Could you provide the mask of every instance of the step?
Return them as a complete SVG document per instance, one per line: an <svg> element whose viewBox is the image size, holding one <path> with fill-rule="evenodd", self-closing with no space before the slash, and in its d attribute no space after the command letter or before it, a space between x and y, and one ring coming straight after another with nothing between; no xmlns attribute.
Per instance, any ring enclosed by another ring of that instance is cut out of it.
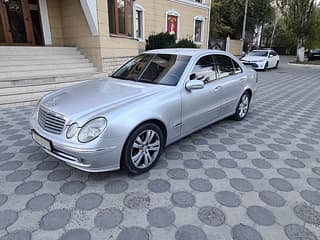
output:
<svg viewBox="0 0 320 240"><path fill-rule="evenodd" d="M9 72L13 72L17 73L20 72L39 71L44 70L42 71L51 70L57 70L68 69L85 68L89 68L94 66L90 63L76 63L74 64L58 64L44 65L40 65L30 64L30 66L18 66L20 65L15 66L11 66L1 67L0 65L0 74L5 74Z"/></svg>
<svg viewBox="0 0 320 240"><path fill-rule="evenodd" d="M25 79L16 80L0 81L0 88L13 88L23 86L34 86L52 84L67 82L71 82L78 81L94 79L101 78L105 78L107 75L99 73L81 73L79 74L73 74L72 76L68 75L58 75L54 77L35 78Z"/></svg>
<svg viewBox="0 0 320 240"><path fill-rule="evenodd" d="M53 77L59 75L68 75L72 76L73 74L84 73L91 73L96 72L96 68L94 67L89 67L85 68L68 69L64 69L48 70L50 71L44 70L31 71L19 72L6 72L4 75L3 72L0 76L0 81L16 80L25 79L36 78Z"/></svg>
<svg viewBox="0 0 320 240"><path fill-rule="evenodd" d="M55 55L71 55L76 56L81 54L80 51L62 51L56 52L52 51L52 52L42 51L38 51L30 52L32 51L23 52L25 51L9 52L1 52L0 50L0 58L8 56L16 56L14 57L23 56L38 56Z"/></svg>
<svg viewBox="0 0 320 240"><path fill-rule="evenodd" d="M28 106L34 107L38 101L39 100L33 100L31 101L16 103L0 104L0 109L5 109L17 107L27 106L30 107Z"/></svg>
<svg viewBox="0 0 320 240"><path fill-rule="evenodd" d="M35 93L42 92L46 92L56 90L65 87L88 81L91 81L89 80L77 80L79 81L70 82L66 82L50 84L34 86L25 86L10 88L1 88L0 91L0 97L6 96L10 96L15 95L17 98L17 94L19 96L17 100L18 101L20 101L20 96L24 94Z"/></svg>
<svg viewBox="0 0 320 240"><path fill-rule="evenodd" d="M0 56L5 55L15 55L15 56L19 55L23 55L38 54L36 55L43 54L70 54L74 53L79 52L77 48L62 48L64 47L58 48L27 48L21 47L23 48L16 48L9 47L5 48L0 48Z"/></svg>
<svg viewBox="0 0 320 240"><path fill-rule="evenodd" d="M46 59L40 60L36 59L31 61L22 61L18 60L12 61L14 60L6 61L1 61L0 59L0 69L1 67L12 66L21 66L40 65L52 65L57 63L58 62L60 64L70 64L83 63L87 63L91 62L87 59L85 58L67 58L65 59Z"/></svg>
<svg viewBox="0 0 320 240"><path fill-rule="evenodd" d="M17 60L17 56L1 56L0 58L0 62L13 61L28 61L32 62L34 60L50 60L69 59L82 59L86 56L79 54L75 55L42 55L36 56L32 55L28 56L19 56Z"/></svg>
<svg viewBox="0 0 320 240"><path fill-rule="evenodd" d="M5 50L7 49L16 50L14 49L18 50L22 49L31 50L31 51L44 49L51 50L58 50L67 49L65 50L77 49L77 47L63 47L54 46L56 47L50 46L0 46L0 50Z"/></svg>
<svg viewBox="0 0 320 240"><path fill-rule="evenodd" d="M36 101L40 99L43 96L49 93L50 91L46 92L30 93L20 94L18 98L17 95L5 96L0 96L0 105L13 104L27 102Z"/></svg>

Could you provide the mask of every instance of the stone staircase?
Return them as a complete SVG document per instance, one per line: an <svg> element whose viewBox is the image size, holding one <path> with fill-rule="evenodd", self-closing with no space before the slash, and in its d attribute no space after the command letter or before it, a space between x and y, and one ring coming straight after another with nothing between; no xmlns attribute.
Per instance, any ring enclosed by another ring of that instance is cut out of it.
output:
<svg viewBox="0 0 320 240"><path fill-rule="evenodd" d="M71 47L16 47L0 46L0 107L6 107L33 104L45 94L57 89L85 81L95 78L101 77L94 66L77 48Z"/></svg>

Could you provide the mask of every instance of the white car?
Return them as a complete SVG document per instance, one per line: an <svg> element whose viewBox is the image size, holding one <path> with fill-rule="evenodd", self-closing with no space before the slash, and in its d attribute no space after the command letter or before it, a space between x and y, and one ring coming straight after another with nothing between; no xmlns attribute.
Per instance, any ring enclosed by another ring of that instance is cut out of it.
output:
<svg viewBox="0 0 320 240"><path fill-rule="evenodd" d="M280 60L279 55L273 50L268 50L255 50L250 52L242 58L241 59L242 63L246 65L250 65L257 70L266 70L272 68L278 68Z"/></svg>

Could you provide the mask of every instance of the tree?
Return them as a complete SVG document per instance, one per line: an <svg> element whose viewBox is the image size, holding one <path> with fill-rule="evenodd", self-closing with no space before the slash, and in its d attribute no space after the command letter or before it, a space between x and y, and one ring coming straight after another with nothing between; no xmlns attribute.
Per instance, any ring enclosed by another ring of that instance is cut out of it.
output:
<svg viewBox="0 0 320 240"><path fill-rule="evenodd" d="M296 40L292 33L293 32L288 31L284 22L283 16L278 19L278 23L275 30L274 38L272 47L277 50L278 54L295 54L296 52ZM274 25L266 25L264 28L263 36L262 37L262 41L264 46L271 46L271 41L272 33L274 29Z"/></svg>
<svg viewBox="0 0 320 240"><path fill-rule="evenodd" d="M312 27L312 30L306 40L306 47L309 49L315 49L315 48L319 49L320 47L320 5L315 8L314 19Z"/></svg>
<svg viewBox="0 0 320 240"><path fill-rule="evenodd" d="M277 4L279 7L284 18L287 29L293 33L296 39L297 43L297 62L304 62L304 50L306 39L310 36L315 19L314 15L315 9L315 0L277 0Z"/></svg>
<svg viewBox="0 0 320 240"><path fill-rule="evenodd" d="M225 38L229 36L234 39L240 39L242 34L242 26L244 15L245 0L212 0L211 25L211 31L210 33L211 39L221 38ZM253 38L254 31L257 25L261 25L268 22L272 21L274 18L274 10L271 4L274 0L249 0L246 30L248 38Z"/></svg>

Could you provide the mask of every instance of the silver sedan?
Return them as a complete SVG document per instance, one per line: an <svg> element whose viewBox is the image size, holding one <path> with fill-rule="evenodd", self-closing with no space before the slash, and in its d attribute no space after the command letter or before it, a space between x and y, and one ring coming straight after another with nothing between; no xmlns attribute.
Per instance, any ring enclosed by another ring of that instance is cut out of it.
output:
<svg viewBox="0 0 320 240"><path fill-rule="evenodd" d="M231 117L238 121L244 119L254 98L257 85L257 76L255 71L247 68L235 57L223 51L192 49L164 49L145 52L129 61L108 78L92 81L55 91L43 97L36 106L30 120L32 136L35 141L49 154L71 166L89 172L98 172L114 170L122 168L133 174L140 174L152 168L156 163L164 147L204 127L227 117Z"/></svg>

